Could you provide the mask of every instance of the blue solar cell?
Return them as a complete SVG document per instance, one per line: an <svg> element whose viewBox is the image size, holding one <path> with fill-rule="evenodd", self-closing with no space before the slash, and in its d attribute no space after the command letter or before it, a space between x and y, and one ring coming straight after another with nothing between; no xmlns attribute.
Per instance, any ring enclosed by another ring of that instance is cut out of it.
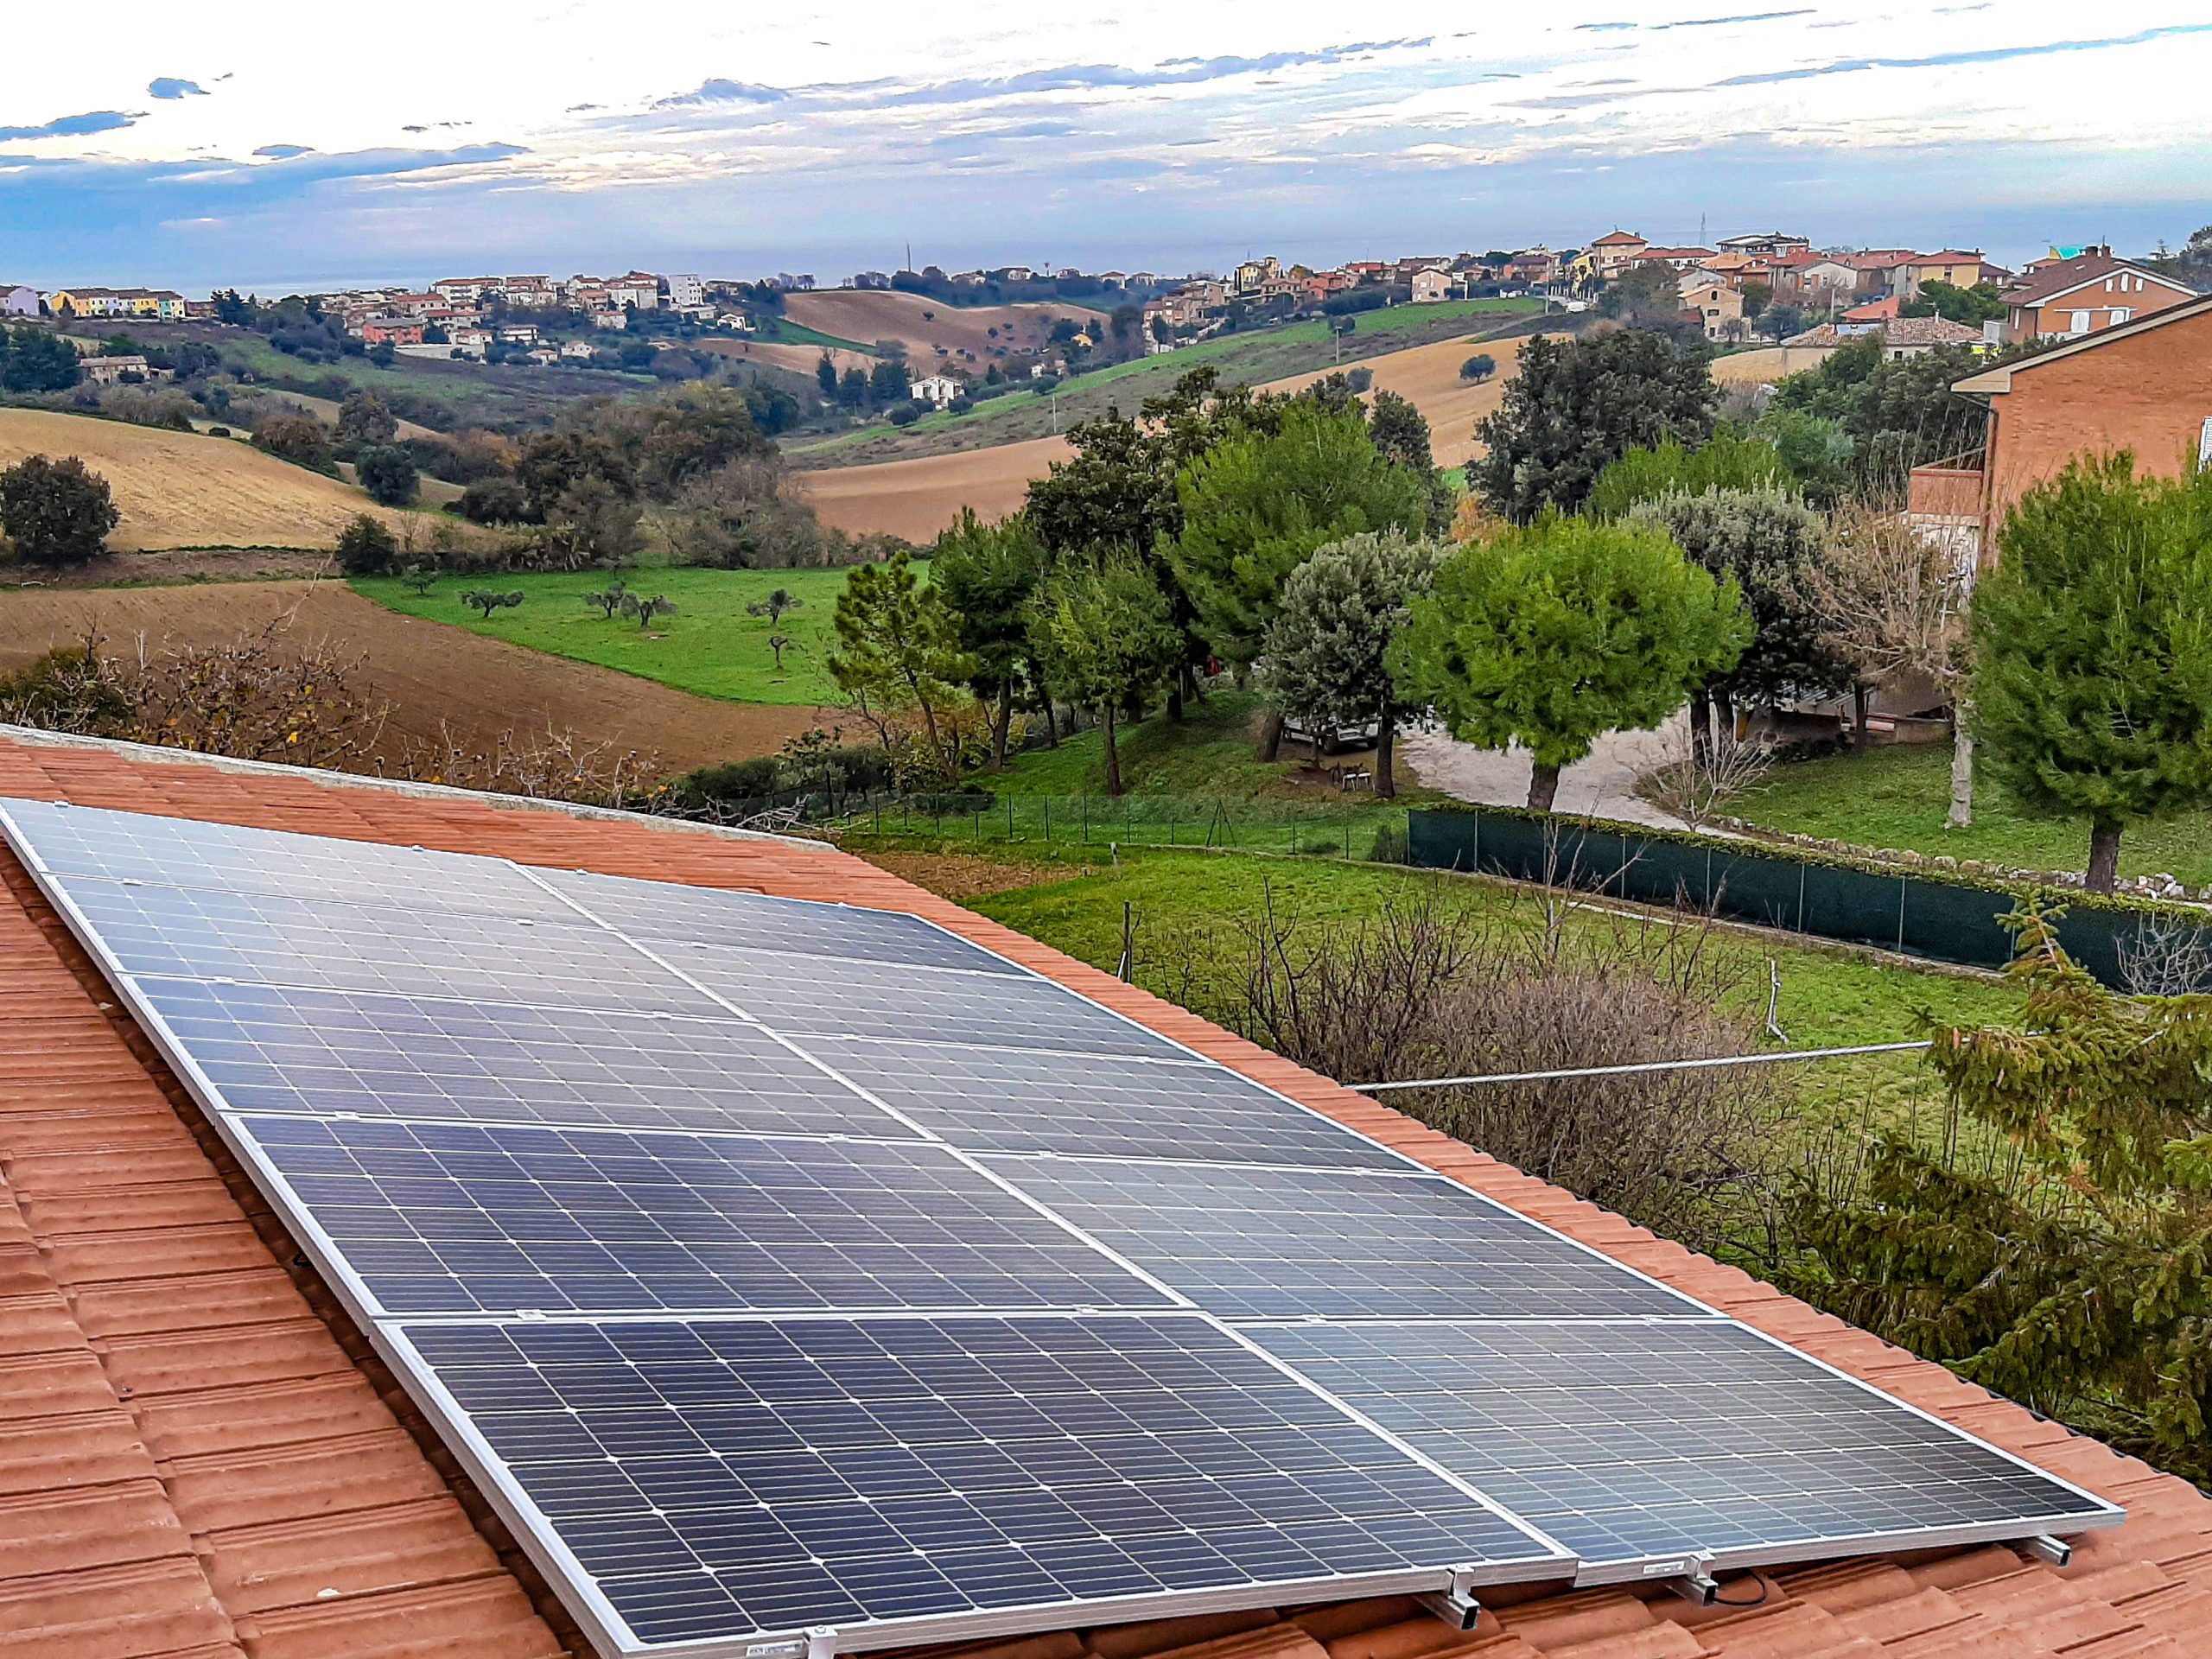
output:
<svg viewBox="0 0 2212 1659"><path fill-rule="evenodd" d="M1338 1170L1192 1165L1116 1159L982 1157L1026 1192L1207 1310L1227 1318L1425 1316L1446 1310L1470 1314L1545 1318L1705 1315L1710 1311L1442 1177Z"/></svg>
<svg viewBox="0 0 2212 1659"><path fill-rule="evenodd" d="M1396 1154L1216 1064L1192 1059L1157 1062L1017 1049L808 1036L801 1046L873 1095L951 1143L977 1151L1051 1152L1224 1161L1250 1160L1404 1170L1411 1166Z"/></svg>
<svg viewBox="0 0 2212 1659"><path fill-rule="evenodd" d="M725 944L772 953L828 957L1020 976L1027 971L915 916L863 907L572 871L542 870L534 873L604 923L635 938Z"/></svg>
<svg viewBox="0 0 2212 1659"><path fill-rule="evenodd" d="M2119 1511L1727 1320L1643 1323L1357 1323L1250 1327L1249 1334L1280 1357L1598 1566L1708 1554L1740 1563L1789 1560L1952 1534L1958 1538L2108 1524Z"/></svg>
<svg viewBox="0 0 2212 1659"><path fill-rule="evenodd" d="M504 860L340 840L330 837L16 798L0 798L0 804L44 865L57 874L339 903L368 904L550 921L574 920L572 910Z"/></svg>
<svg viewBox="0 0 2212 1659"><path fill-rule="evenodd" d="M916 1309L1154 1308L1171 1305L1165 1295L943 1148L927 1144L254 1116L237 1120L387 1313Z"/></svg>
<svg viewBox="0 0 2212 1659"><path fill-rule="evenodd" d="M581 1008L549 1008L147 976L138 988L232 1109L707 1131L741 1130L912 1138L912 1129L758 1027L726 1016L713 1020Z"/></svg>
<svg viewBox="0 0 2212 1659"><path fill-rule="evenodd" d="M726 1008L613 933L577 920L550 923L438 911L312 902L265 895L73 878L67 892L124 970L134 976L240 980L269 984L524 1004L728 1017Z"/></svg>
<svg viewBox="0 0 2212 1659"><path fill-rule="evenodd" d="M1541 1572L1554 1551L1199 1319L835 1319L568 1326L412 1325L405 1332L519 1489L546 1514L639 1637L658 1642L1030 1608L1078 1618L1084 1600L1331 1580L1414 1568Z"/></svg>
<svg viewBox="0 0 2212 1659"><path fill-rule="evenodd" d="M786 1033L899 1038L1121 1055L1188 1058L1187 1053L1157 1034L1049 981L1035 978L808 957L802 964L773 953L691 943L655 941L656 953L753 1018Z"/></svg>

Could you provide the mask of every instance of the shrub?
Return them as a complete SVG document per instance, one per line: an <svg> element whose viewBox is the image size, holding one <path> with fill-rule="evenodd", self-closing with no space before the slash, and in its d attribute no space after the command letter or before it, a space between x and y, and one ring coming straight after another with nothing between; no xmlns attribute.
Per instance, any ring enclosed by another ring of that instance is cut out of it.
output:
<svg viewBox="0 0 2212 1659"><path fill-rule="evenodd" d="M0 531L23 562L53 568L83 563L105 552L105 538L120 519L106 481L73 456L56 461L44 455L31 455L0 474Z"/></svg>
<svg viewBox="0 0 2212 1659"><path fill-rule="evenodd" d="M910 400L892 406L887 416L892 424L901 427L910 425L921 418L922 412L918 404Z"/></svg>
<svg viewBox="0 0 2212 1659"><path fill-rule="evenodd" d="M358 515L341 531L335 546L335 557L340 571L349 577L388 575L395 566L398 543L390 529L366 513Z"/></svg>
<svg viewBox="0 0 2212 1659"><path fill-rule="evenodd" d="M280 414L263 417L254 427L252 439L254 445L279 458L317 470L327 471L334 463L334 450L329 429L313 417L299 415Z"/></svg>
<svg viewBox="0 0 2212 1659"><path fill-rule="evenodd" d="M1464 381L1478 385L1491 377L1497 372L1494 356L1484 352L1472 355L1464 361L1459 371L1459 378Z"/></svg>
<svg viewBox="0 0 2212 1659"><path fill-rule="evenodd" d="M468 485L459 502L461 515L474 523L486 524L524 523L531 518L528 498L524 486L512 476L502 474L480 480Z"/></svg>
<svg viewBox="0 0 2212 1659"><path fill-rule="evenodd" d="M354 464L360 486L374 501L387 506L403 506L412 503L418 494L419 480L415 464L405 451L392 446L372 445L359 450Z"/></svg>

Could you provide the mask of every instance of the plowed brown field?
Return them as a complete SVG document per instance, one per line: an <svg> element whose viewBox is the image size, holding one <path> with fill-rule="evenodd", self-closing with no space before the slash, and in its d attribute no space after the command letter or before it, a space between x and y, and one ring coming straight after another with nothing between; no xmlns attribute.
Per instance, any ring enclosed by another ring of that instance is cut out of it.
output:
<svg viewBox="0 0 2212 1659"><path fill-rule="evenodd" d="M751 362L791 372L812 376L825 349L819 345L706 338L686 342L683 349L711 353L742 362ZM840 372L855 366L867 372L876 360L867 354L840 348L826 348Z"/></svg>
<svg viewBox="0 0 2212 1659"><path fill-rule="evenodd" d="M592 742L658 755L669 772L767 753L817 722L812 709L741 704L692 696L647 680L540 652L388 610L335 582L276 581L159 588L24 590L0 594L0 672L97 632L118 652L135 651L138 637L183 645L218 644L289 616L291 639L327 642L346 657L364 658L358 682L392 709L386 749L397 753L412 741L435 741L442 725L470 747L487 746L508 733L524 744L551 731L570 731Z"/></svg>
<svg viewBox="0 0 2212 1659"><path fill-rule="evenodd" d="M40 410L0 409L0 467L30 455L76 456L108 481L122 518L109 543L119 552L200 547L329 548L346 523L364 511L397 521L350 485L277 460L244 442Z"/></svg>

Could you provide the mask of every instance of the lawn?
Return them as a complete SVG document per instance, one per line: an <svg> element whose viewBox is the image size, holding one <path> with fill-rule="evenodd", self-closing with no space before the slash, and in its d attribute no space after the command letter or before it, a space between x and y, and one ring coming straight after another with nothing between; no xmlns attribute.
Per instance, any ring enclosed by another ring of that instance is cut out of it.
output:
<svg viewBox="0 0 2212 1659"><path fill-rule="evenodd" d="M1131 414L1146 397L1165 392L1188 371L1205 365L1217 369L1225 382L1255 384L1333 366L1350 369L1363 359L1541 314L1537 301L1489 299L1400 306L1357 315L1356 333L1343 343L1340 365L1325 321L1318 319L1269 328L1219 335L1164 355L1141 359L1070 377L1058 384L1056 397L1022 390L980 402L967 413L937 412L899 429L872 425L819 441L789 443L787 452L798 465L843 465L981 448L1042 436L1103 414L1111 404Z"/></svg>
<svg viewBox="0 0 2212 1659"><path fill-rule="evenodd" d="M686 691L744 702L805 705L826 702L835 695L825 664L834 639L830 619L847 574L842 569L730 571L657 568L628 572L625 578L634 593L672 598L678 609L642 630L634 620L606 617L582 596L606 588L610 579L605 572L442 578L427 595L417 596L391 577L357 581L356 589L391 608L554 654L632 673ZM461 601L461 593L480 585L525 594L522 606L496 611L488 621ZM746 608L780 586L804 601L776 626ZM766 640L777 631L792 640L779 672Z"/></svg>
<svg viewBox="0 0 2212 1659"><path fill-rule="evenodd" d="M2037 870L2081 870L2086 863L2089 835L2087 822L2031 816L2012 801L1985 768L1976 782L1974 825L1961 831L1946 827L1951 754L1947 745L1880 747L1862 755L1841 754L1778 766L1758 789L1742 797L1735 810L1740 817L1769 828L1836 839L1867 848L1909 849ZM2196 890L2212 883L2212 810L2201 810L2129 827L2122 841L2121 874L2170 873Z"/></svg>
<svg viewBox="0 0 2212 1659"><path fill-rule="evenodd" d="M1376 915L1389 900L1432 886L1449 904L1509 927L1535 926L1537 904L1526 888L1338 859L1293 859L1230 852L982 846L955 834L940 841L921 836L848 836L845 845L928 884L941 869L946 889L974 910L1109 972L1121 955L1125 905L1134 930L1134 979L1147 988L1217 1018L1207 983L1238 960L1238 931L1271 896L1276 910L1318 925L1351 923ZM1739 978L1747 1021L1762 1021L1770 960L1782 978L1777 1018L1792 1048L1839 1046L1911 1039L1919 1010L1961 1024L2003 1018L2017 1006L2018 995L1993 976L1933 972L1868 952L1810 948L1725 926L1714 930L1708 949ZM1938 1097L1918 1057L1908 1053L1822 1063L1797 1069L1822 1121L1857 1122L1865 1115L1891 1121ZM1584 908L1567 925L1595 931L1636 925L1612 912ZM988 865L996 874L978 881L974 872Z"/></svg>

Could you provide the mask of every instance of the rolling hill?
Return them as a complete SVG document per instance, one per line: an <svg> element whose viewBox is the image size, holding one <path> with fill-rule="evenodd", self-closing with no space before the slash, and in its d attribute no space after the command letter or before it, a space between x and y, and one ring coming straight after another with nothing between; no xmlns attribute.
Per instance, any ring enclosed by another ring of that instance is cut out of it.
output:
<svg viewBox="0 0 2212 1659"><path fill-rule="evenodd" d="M1063 317L1082 325L1097 321L1101 314L1076 305L1027 303L961 308L923 296L886 290L838 289L791 294L785 299L785 314L792 321L826 334L871 345L879 340L899 340L917 372L928 372L953 359L976 369L1008 350L1033 348L1048 340L1053 323Z"/></svg>
<svg viewBox="0 0 2212 1659"><path fill-rule="evenodd" d="M277 460L239 440L211 437L47 410L0 408L0 467L34 454L79 457L110 484L121 518L109 546L124 552L207 547L329 548L346 523L365 511L396 522L399 516L372 505L365 493L348 484Z"/></svg>
<svg viewBox="0 0 2212 1659"><path fill-rule="evenodd" d="M1065 438L1048 436L988 448L798 473L795 479L825 523L855 534L887 532L919 542L931 538L969 505L986 518L1001 516L1019 507L1027 484L1070 452ZM1497 407L1517 365L1520 338L1477 344L1456 338L1365 359L1357 365L1373 371L1375 386L1409 397L1429 419L1435 460L1446 467L1459 467L1480 450L1472 435L1476 421ZM1478 350L1488 352L1498 362L1497 374L1478 386L1459 378L1459 365ZM1263 391L1294 392L1329 372L1323 368L1265 382Z"/></svg>

